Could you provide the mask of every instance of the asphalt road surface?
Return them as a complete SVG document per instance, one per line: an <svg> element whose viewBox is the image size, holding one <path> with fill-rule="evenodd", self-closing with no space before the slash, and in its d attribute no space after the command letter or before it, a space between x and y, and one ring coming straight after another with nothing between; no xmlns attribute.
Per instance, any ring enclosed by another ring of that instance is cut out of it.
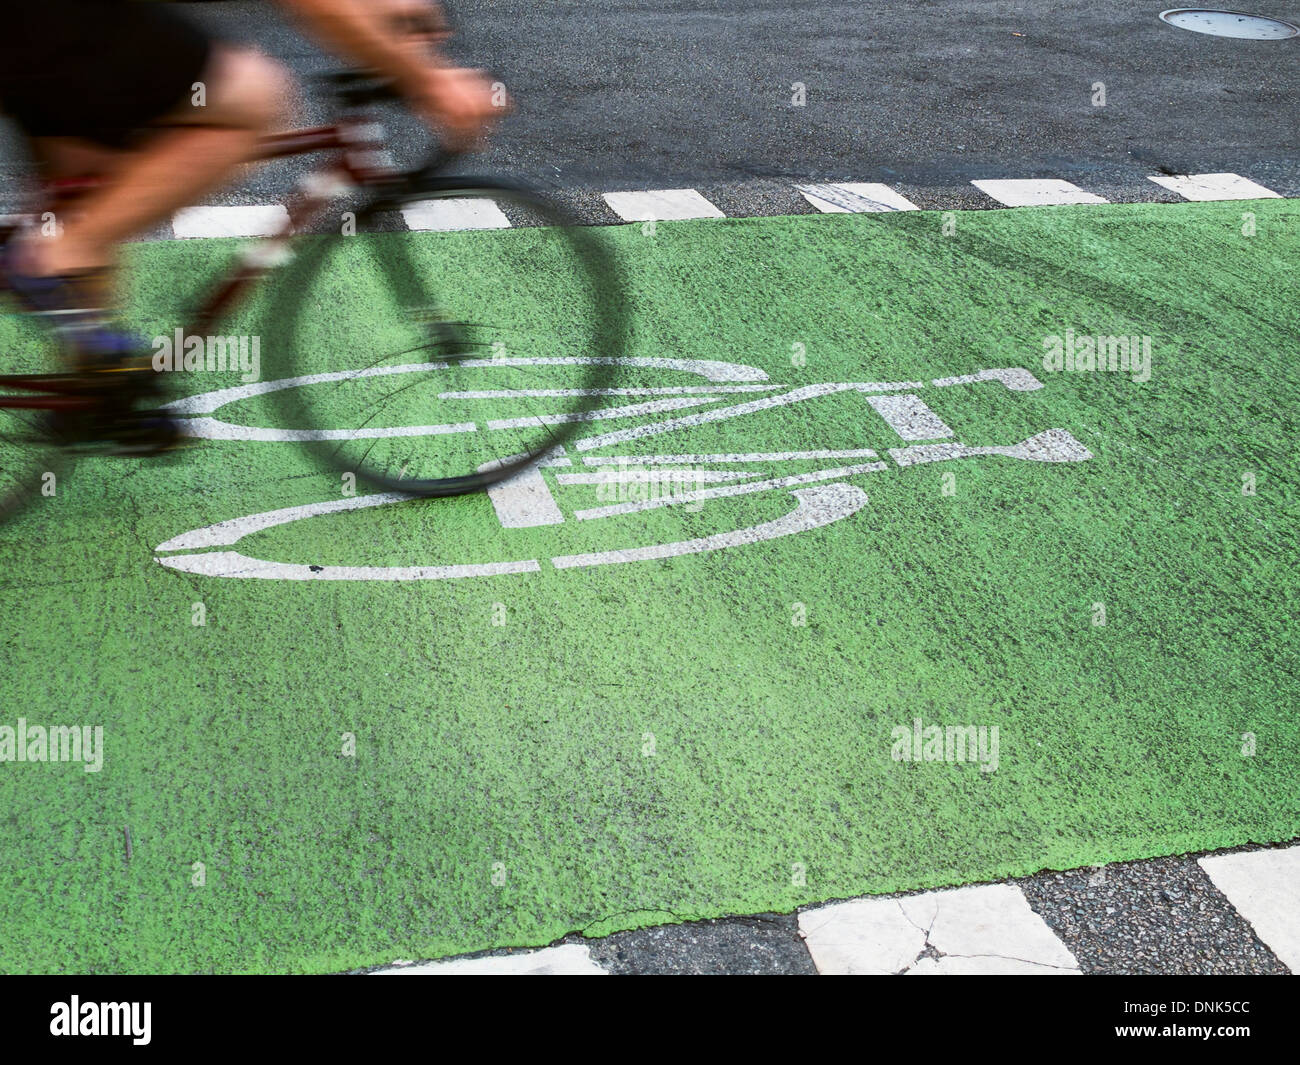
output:
<svg viewBox="0 0 1300 1065"><path fill-rule="evenodd" d="M1294 161L1300 132L1300 39L1261 42L1218 38L1173 28L1156 18L1163 5L1101 0L1085 5L991 2L742 3L737 1L614 3L462 0L451 7L458 31L454 50L464 61L487 68L507 86L517 104L482 163L550 185L608 190L798 180L882 181L905 186L964 185L977 178L1054 176L1102 187L1140 181L1158 165L1182 173L1233 171L1290 196L1300 193ZM185 5L186 13L227 39L252 41L304 78L338 66L291 27L273 3L243 1ZM276 165L242 183L229 202L275 202L296 162ZM425 143L412 124L396 121L397 140L414 157ZM10 137L0 149L4 178L21 168L19 146ZM297 103L303 119L322 117L321 101L308 91ZM1281 0L1268 13L1300 21L1300 2Z"/></svg>

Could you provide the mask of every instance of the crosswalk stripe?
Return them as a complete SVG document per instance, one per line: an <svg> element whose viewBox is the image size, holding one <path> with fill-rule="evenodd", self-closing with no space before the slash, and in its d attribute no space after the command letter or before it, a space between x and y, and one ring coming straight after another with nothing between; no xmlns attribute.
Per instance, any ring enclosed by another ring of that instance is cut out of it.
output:
<svg viewBox="0 0 1300 1065"><path fill-rule="evenodd" d="M173 214L172 227L175 238L182 239L199 238L271 236L283 231L289 224L288 210L281 204L243 206L205 206L182 208Z"/></svg>
<svg viewBox="0 0 1300 1065"><path fill-rule="evenodd" d="M566 944L561 946L503 956L426 963L379 970L371 975L609 975L593 958L588 947L575 944Z"/></svg>
<svg viewBox="0 0 1300 1065"><path fill-rule="evenodd" d="M1004 883L931 892L900 898L869 898L837 903L801 912L798 923L817 969L821 974L1079 974L1079 962L1033 910L1018 887Z"/></svg>
<svg viewBox="0 0 1300 1065"><path fill-rule="evenodd" d="M1250 180L1232 173L1163 176L1149 176L1149 180L1192 201L1209 201L1270 198L1281 198L1279 194Z"/></svg>
<svg viewBox="0 0 1300 1065"><path fill-rule="evenodd" d="M1085 191L1071 183L1060 179L989 179L985 180L973 180L971 184L995 200L1007 206L1032 206L1074 204L1100 204L1108 202L1104 198Z"/></svg>
<svg viewBox="0 0 1300 1065"><path fill-rule="evenodd" d="M290 221L283 204L186 207L174 213L170 228L175 239L268 236L281 232ZM408 229L416 231L507 229L513 225L496 202L486 197L457 197L411 203L401 210ZM603 200L625 221L638 222L678 219L725 218L725 214L694 188L602 193ZM916 205L883 183L796 183L793 188L821 213L857 213L920 210ZM1001 205L1010 207L1067 204L1105 204L1108 200L1060 179L976 179L969 183ZM1285 197L1236 173L1148 176L1148 180L1193 202ZM21 224L32 216L0 213L0 224ZM158 239L164 232L159 230L141 239Z"/></svg>
<svg viewBox="0 0 1300 1065"><path fill-rule="evenodd" d="M1198 863L1216 887L1253 927L1260 940L1294 973L1300 973L1300 845L1286 848L1206 856L1198 859Z"/></svg>
<svg viewBox="0 0 1300 1065"><path fill-rule="evenodd" d="M810 204L822 213L852 213L883 212L901 210L919 210L917 206L883 183L834 183L830 184L803 184L795 186Z"/></svg>
<svg viewBox="0 0 1300 1065"><path fill-rule="evenodd" d="M444 198L412 203L402 208L402 214L409 229L416 231L443 231L497 229L509 228L512 224L499 206L491 199L484 197L462 197L458 198Z"/></svg>
<svg viewBox="0 0 1300 1065"><path fill-rule="evenodd" d="M946 889L890 898L865 898L808 907L796 916L798 931L815 970L823 974L882 973L925 975L960 974L1079 974L1082 968L1074 950L1099 974L1122 971L1107 930L1066 919L1065 941L1047 923L1060 921L1063 906L1074 910L1080 903L1030 888L1028 899L1021 888L1040 877L1021 882ZM1294 972L1300 969L1300 842L1285 848L1203 856L1198 861L1208 880L1191 891L1200 894L1201 933L1212 933L1222 958L1205 957L1203 971L1212 972L1222 960L1249 961L1252 971L1259 971L1259 941ZM502 957L394 963L376 974L513 973L603 973L614 939L517 953ZM632 972L659 965L666 957L688 962L697 951L708 951L695 921L665 928L648 957L637 957L642 949L618 945L620 960L626 948ZM728 924L732 942L747 948L754 940L745 917L705 921L714 931ZM1158 860L1130 863L1148 880L1153 872L1172 886L1188 886ZM661 456L661 461L752 460L777 456ZM1226 931L1215 914L1226 909L1241 919ZM559 565L589 564L592 555L553 560ZM786 960L787 971L805 971L800 961ZM1098 885L1107 883L1101 866L1093 866ZM1212 898L1211 882L1228 902ZM1275 970L1274 958L1266 959L1265 968Z"/></svg>
<svg viewBox="0 0 1300 1065"><path fill-rule="evenodd" d="M725 214L693 188L677 189L604 193L603 198L619 217L627 221L648 221L703 218L725 218Z"/></svg>

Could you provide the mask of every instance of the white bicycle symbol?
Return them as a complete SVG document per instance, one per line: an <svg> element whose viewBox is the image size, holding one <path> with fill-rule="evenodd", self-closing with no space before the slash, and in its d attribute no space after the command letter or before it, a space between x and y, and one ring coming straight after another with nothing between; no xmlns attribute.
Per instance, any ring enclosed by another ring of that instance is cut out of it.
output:
<svg viewBox="0 0 1300 1065"><path fill-rule="evenodd" d="M793 496L795 508L775 520L687 540L579 554L551 556L545 566L559 570L659 559L723 549L791 535L851 517L869 503L867 493L844 479L851 476L977 456L998 456L1033 462L1082 462L1094 456L1065 429L1054 427L1010 445L970 446L955 441L955 433L917 394L920 390L990 382L1020 393L1044 387L1027 369L1011 367L928 381L829 383L791 387L770 383L761 368L721 361L662 358L619 359L628 365L692 373L708 384L626 391L660 397L598 412L602 418L641 417L694 408L707 408L577 439L535 467L487 490L501 527L512 530L566 522L546 477L552 475L557 485L606 485L655 476L654 471L689 467L692 480L715 485L573 511L574 521L590 521L663 506L699 506L713 499L781 490ZM323 566L256 559L233 548L252 533L314 517L408 501L416 497L389 492L326 501L253 514L192 530L158 545L156 561L170 568L199 575L284 580L441 580L543 571L542 559L429 566ZM608 454L608 449L699 426L850 391L858 392L904 443L886 450L889 462L872 449L696 454ZM227 440L285 441L298 439L304 431L241 426L212 416L226 405L267 391L371 375L426 370L426 363L282 379L208 392L172 403L172 413L194 415L183 424L190 435ZM839 464L800 474L764 477L763 465L799 460L835 461ZM364 435L414 435L477 430L474 425L367 429ZM315 433L331 439L355 435L343 429ZM757 398L717 406L740 393L757 394ZM510 423L487 421L485 429L506 428ZM466 394L489 400L496 393Z"/></svg>

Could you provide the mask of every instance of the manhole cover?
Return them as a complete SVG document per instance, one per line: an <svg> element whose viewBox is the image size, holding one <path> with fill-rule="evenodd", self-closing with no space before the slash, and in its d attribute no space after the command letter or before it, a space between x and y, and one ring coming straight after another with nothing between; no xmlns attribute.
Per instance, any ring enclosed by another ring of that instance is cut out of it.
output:
<svg viewBox="0 0 1300 1065"><path fill-rule="evenodd" d="M1184 8L1167 10L1160 13L1159 18L1173 26L1196 32L1224 37L1263 40L1284 39L1300 35L1300 27L1279 19L1233 11L1206 9Z"/></svg>

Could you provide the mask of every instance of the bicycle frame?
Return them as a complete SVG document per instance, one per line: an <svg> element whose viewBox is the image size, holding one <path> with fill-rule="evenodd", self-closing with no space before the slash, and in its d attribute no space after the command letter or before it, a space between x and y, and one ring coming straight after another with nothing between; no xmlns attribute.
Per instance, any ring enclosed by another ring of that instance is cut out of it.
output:
<svg viewBox="0 0 1300 1065"><path fill-rule="evenodd" d="M233 274L218 286L197 312L189 333L202 335L241 298L248 288L287 257L289 243L295 234L306 231L328 205L351 188L385 186L401 176L383 149L383 127L362 115L332 125L293 131L262 137L254 161L259 162L318 152L338 152L331 163L302 178L286 206L289 220L283 229L246 248Z"/></svg>
<svg viewBox="0 0 1300 1065"><path fill-rule="evenodd" d="M261 138L252 163L317 152L337 153L326 165L302 178L287 202L288 223L277 233L264 237L246 248L230 274L219 282L199 307L186 331L187 335L207 335L215 323L245 296L249 288L291 255L287 247L295 234L305 231L335 199L352 187L387 187L402 177L383 147L383 127L366 113L348 115L334 124L274 134ZM89 393L85 375L68 374L0 375L0 388L33 394L0 397L0 409L93 410L99 400ZM44 210L61 210L103 183L94 177L57 180L46 185L41 200ZM17 226L0 226L0 247L11 238Z"/></svg>

